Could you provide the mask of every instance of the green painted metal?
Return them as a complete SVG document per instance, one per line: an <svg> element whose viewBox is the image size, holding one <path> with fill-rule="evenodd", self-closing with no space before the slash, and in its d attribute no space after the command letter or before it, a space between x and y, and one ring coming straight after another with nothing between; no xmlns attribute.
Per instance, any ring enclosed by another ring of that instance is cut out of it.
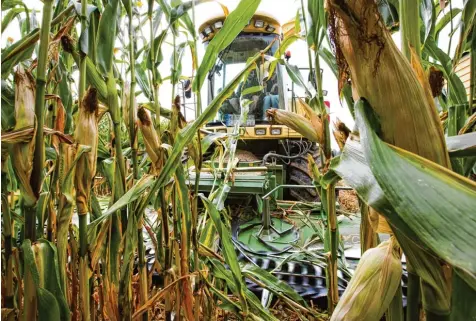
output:
<svg viewBox="0 0 476 321"><path fill-rule="evenodd" d="M263 195L266 191L266 185L267 177L262 175L240 175L235 177L235 181L230 183L231 189L229 193L234 194L254 194ZM200 176L199 187L199 192L210 192L213 187L217 187L221 183L222 179L216 179L211 175L206 175L205 176L203 172ZM195 185L195 175L191 174L186 184L193 186Z"/></svg>
<svg viewBox="0 0 476 321"><path fill-rule="evenodd" d="M262 222L257 218L240 226L240 231L238 235L238 241L243 247L252 252L261 253L277 252L286 251L291 246L299 240L299 235L297 230L294 230L292 224L288 223L283 220L276 218L272 218L270 222L274 229L283 234L275 232L259 236L262 228ZM282 233L286 231L290 231L287 233Z"/></svg>
<svg viewBox="0 0 476 321"><path fill-rule="evenodd" d="M234 194L249 194L264 195L270 189L274 189L278 184L282 185L285 176L285 172L282 165L272 165L264 166L259 162L239 162L237 172L241 172L240 175L235 175L232 183L230 182L231 189L229 193ZM200 176L199 187L199 192L210 192L214 186L217 187L223 179L214 177L214 175L207 173L215 171L211 168L208 168L202 172ZM186 183L193 186L195 185L195 174L192 173ZM257 175L244 174L246 172L255 170L259 172L266 170L266 173ZM283 199L283 193L279 191L275 195L275 199L279 200ZM219 166L216 161L214 164L215 168ZM221 175L220 173L216 173L215 177ZM211 165L211 162L205 162L210 165Z"/></svg>

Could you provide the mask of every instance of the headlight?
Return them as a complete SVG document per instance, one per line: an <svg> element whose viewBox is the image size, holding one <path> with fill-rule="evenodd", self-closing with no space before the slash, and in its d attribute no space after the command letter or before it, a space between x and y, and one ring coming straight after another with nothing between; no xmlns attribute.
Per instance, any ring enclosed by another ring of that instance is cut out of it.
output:
<svg viewBox="0 0 476 321"><path fill-rule="evenodd" d="M255 129L255 134L258 135L263 136L261 135L266 135L266 130L265 128L261 128L259 129Z"/></svg>
<svg viewBox="0 0 476 321"><path fill-rule="evenodd" d="M227 133L227 129L217 129L216 132L221 133Z"/></svg>
<svg viewBox="0 0 476 321"><path fill-rule="evenodd" d="M214 23L214 25L215 29L221 29L223 26L223 21L218 21Z"/></svg>
<svg viewBox="0 0 476 321"><path fill-rule="evenodd" d="M211 34L213 31L211 27L209 26L207 26L204 30L204 34L207 36Z"/></svg>
<svg viewBox="0 0 476 321"><path fill-rule="evenodd" d="M271 131L271 135L281 135L281 128L272 128Z"/></svg>
<svg viewBox="0 0 476 321"><path fill-rule="evenodd" d="M263 28L264 26L264 21L262 20L256 20L254 24L255 27L258 28Z"/></svg>
<svg viewBox="0 0 476 321"><path fill-rule="evenodd" d="M268 25L266 29L267 32L271 32L270 33L275 31L275 27L274 27L270 25Z"/></svg>

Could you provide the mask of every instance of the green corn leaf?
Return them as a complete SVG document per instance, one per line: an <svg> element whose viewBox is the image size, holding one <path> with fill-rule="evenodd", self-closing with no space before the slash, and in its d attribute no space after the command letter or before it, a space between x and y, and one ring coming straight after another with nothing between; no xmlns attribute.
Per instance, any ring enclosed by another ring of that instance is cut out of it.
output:
<svg viewBox="0 0 476 321"><path fill-rule="evenodd" d="M287 63L285 63L286 69L292 81L305 90L306 94L310 97L314 97L316 93L314 88L312 86L308 86L308 85L307 81L305 81L298 67L294 65L291 65Z"/></svg>
<svg viewBox="0 0 476 321"><path fill-rule="evenodd" d="M224 264L215 259L208 259L211 264L213 273L214 276L223 280L233 293L236 293L237 289L231 272L225 268ZM262 320L276 321L279 320L275 317L261 305L261 303L254 293L249 290L246 287L244 291L247 298L251 308Z"/></svg>
<svg viewBox="0 0 476 321"><path fill-rule="evenodd" d="M15 128L15 114L14 110L15 98L15 93L13 89L6 81L2 79L1 82L1 106L2 104L1 113L1 127L2 131L6 131Z"/></svg>
<svg viewBox="0 0 476 321"><path fill-rule="evenodd" d="M476 24L476 2L471 0L467 0L464 5L463 12L462 10L460 39L455 53L454 60L458 62L462 55L467 42L469 42L469 36L472 28L474 32L474 27Z"/></svg>
<svg viewBox="0 0 476 321"><path fill-rule="evenodd" d="M433 4L433 0L422 0L420 3L420 16L422 20L423 24L423 31L424 29L423 37L421 37L421 43L425 43L427 41L426 40L435 28L435 19L436 21L435 10Z"/></svg>
<svg viewBox="0 0 476 321"><path fill-rule="evenodd" d="M441 63L441 66L435 66L442 70L449 85L449 97L453 104L463 104L468 102L465 89L463 84L461 80L453 71L453 63L450 57L442 50L438 47L435 41L431 36L426 41L423 51L427 54L435 59Z"/></svg>
<svg viewBox="0 0 476 321"><path fill-rule="evenodd" d="M36 207L36 215L38 223L37 229L37 233L36 231L38 237L43 237L44 230L44 226L46 219L46 211L48 202L49 194L48 192L42 192L37 202Z"/></svg>
<svg viewBox="0 0 476 321"><path fill-rule="evenodd" d="M249 264L244 267L243 273L245 276L250 276L255 278L262 282L266 287L268 289L274 293L277 294L283 295L292 300L298 303L304 307L307 307L307 305L303 298L290 286L286 283L280 280L273 275L266 271L254 265Z"/></svg>
<svg viewBox="0 0 476 321"><path fill-rule="evenodd" d="M241 270L232 240L229 228L223 225L220 214L213 203L207 198L201 194L200 195L206 209L210 216L220 237L222 244L222 249L224 257L226 262L229 266L233 276L233 281L236 287L236 293L240 298L241 303L244 310L248 310L244 307L247 305L244 290L245 287Z"/></svg>
<svg viewBox="0 0 476 321"><path fill-rule="evenodd" d="M136 80L142 92L147 98L149 100L154 100L152 99L151 86L149 80L146 73L145 72L144 63L140 63L142 64L136 64L135 69L134 67Z"/></svg>
<svg viewBox="0 0 476 321"><path fill-rule="evenodd" d="M21 247L23 253L24 269L28 269L28 273L30 273L35 287L36 287L37 294L38 314L39 320L43 321L69 320L69 309L66 302L63 297L64 302L61 302L62 308L60 309L60 303L52 292L48 291L45 287L49 284L45 282L45 277L43 270L41 277L39 273L36 261L39 260L40 264L44 263L49 264L55 264L50 260L42 260L46 258L41 254L37 254L36 257L32 249L32 245L30 240L26 238ZM54 280L46 279L54 282L56 277L53 266L46 267L42 265L39 268L50 268L50 270L46 270L46 274L51 274ZM62 315L60 311L67 313L66 315ZM60 289L56 294L62 294ZM65 310L63 304L66 304L66 312ZM47 250L47 246L43 248ZM59 288L59 283L57 285Z"/></svg>
<svg viewBox="0 0 476 321"><path fill-rule="evenodd" d="M199 241L201 245L202 243L205 247L209 248L213 248L215 243L216 233L216 229L211 219L210 219L206 222L205 226L201 232L200 238Z"/></svg>
<svg viewBox="0 0 476 321"><path fill-rule="evenodd" d="M138 230L137 227L137 219L135 214L131 213L128 218L129 220L125 234L125 243L123 255L123 261L121 266L119 288L119 301L121 304L123 313L127 316L132 315L132 278L134 265L135 253L137 249Z"/></svg>
<svg viewBox="0 0 476 321"><path fill-rule="evenodd" d="M476 187L474 183L461 176L418 156L383 143L372 129L369 119L370 107L361 101L356 104L356 114L364 149L364 154L344 152L338 161L333 164L333 168L349 184L355 188L359 194L366 202L388 218L390 223L412 240L418 240L447 262L465 273L465 281L476 289L476 253L470 249L476 237L472 231L476 226L474 218L470 215L476 207ZM354 167L350 173L350 166ZM447 224L450 220L453 224Z"/></svg>
<svg viewBox="0 0 476 321"><path fill-rule="evenodd" d="M440 18L436 24L433 36L435 38L434 39L438 40L440 32L441 32L444 27L462 11L461 9L457 8L452 8L454 9L450 10L444 14L444 16Z"/></svg>
<svg viewBox="0 0 476 321"><path fill-rule="evenodd" d="M450 318L451 321L468 320L476 320L476 305L473 303L476 302L476 289L472 288L457 274L454 274L452 282L452 310Z"/></svg>
<svg viewBox="0 0 476 321"><path fill-rule="evenodd" d="M171 59L171 80L170 80L172 84L177 84L180 78L182 71L182 59L184 52L185 48L188 44L188 42L183 42L175 47L175 60L174 62L174 57L173 53L170 59Z"/></svg>
<svg viewBox="0 0 476 321"><path fill-rule="evenodd" d="M39 273L39 279L41 288L44 288L45 293L51 293L54 297L59 307L60 317L61 320L69 320L70 316L69 307L64 293L60 285L60 278L57 251L54 244L41 238L37 243L33 245L36 263ZM45 310L49 309L46 305Z"/></svg>
<svg viewBox="0 0 476 321"><path fill-rule="evenodd" d="M278 63L283 64L284 64L284 60L280 58L284 55L284 54L287 48L297 40L303 38L296 33L286 36L280 43L279 49L275 51L274 58L276 59L271 60L271 62L269 68L268 77L270 78L273 74Z"/></svg>
<svg viewBox="0 0 476 321"><path fill-rule="evenodd" d="M112 70L112 66L114 55L113 53L115 44L117 23L119 0L111 0L105 7L100 19L98 28L97 45L97 55L98 69L105 78L110 70Z"/></svg>
<svg viewBox="0 0 476 321"><path fill-rule="evenodd" d="M446 138L446 142L449 153L451 157L461 157L476 156L476 132L472 132L467 134L452 136Z"/></svg>
<svg viewBox="0 0 476 321"><path fill-rule="evenodd" d="M12 45L2 52L2 70L1 75L2 79L6 79L12 71L14 66L23 61L31 58L35 48L35 45L39 38L39 29L35 29L37 30L32 31L28 36L23 38Z"/></svg>
<svg viewBox="0 0 476 321"><path fill-rule="evenodd" d="M12 8L4 15L1 23L1 28L2 32L7 28L11 21L17 17L20 13L25 12L25 8ZM28 12L27 15L28 17Z"/></svg>
<svg viewBox="0 0 476 321"><path fill-rule="evenodd" d="M88 230L92 230L99 225L99 224L125 206L132 202L136 200L150 187L154 184L157 178L151 175L145 175L135 184L121 197L111 206L98 218L89 224Z"/></svg>
<svg viewBox="0 0 476 321"><path fill-rule="evenodd" d="M378 9L387 28L391 31L398 28L399 17L398 14L398 2L394 1L379 1L378 4Z"/></svg>
<svg viewBox="0 0 476 321"><path fill-rule="evenodd" d="M294 25L295 23L294 29L294 31L297 35L298 34L301 32L301 23L300 18L301 18L299 10L297 10L295 18L295 20Z"/></svg>
<svg viewBox="0 0 476 321"><path fill-rule="evenodd" d="M308 31L309 32L308 37L308 44L315 48L319 48L320 41L323 32L325 32L327 24L324 7L324 0L316 0L314 1L308 1L308 10L310 21L310 25Z"/></svg>
<svg viewBox="0 0 476 321"><path fill-rule="evenodd" d="M190 248L190 242L192 222L192 217L189 190L185 180L185 174L182 166L178 166L175 173L176 181L178 184L177 194L179 201L180 199L179 205L183 216L183 220L182 224L185 224L185 230L188 243L188 248Z"/></svg>
<svg viewBox="0 0 476 321"><path fill-rule="evenodd" d="M245 96L246 95L251 94L262 91L264 87L262 86L251 86L253 87L246 88L246 89L242 91L241 96Z"/></svg>
<svg viewBox="0 0 476 321"><path fill-rule="evenodd" d="M206 152L213 143L218 140L227 136L227 134L225 133L213 133L207 135L201 139L201 147L202 153L206 153Z"/></svg>
<svg viewBox="0 0 476 321"><path fill-rule="evenodd" d="M132 15L132 9L130 3L130 1L128 0L121 0L122 3L126 11L127 15Z"/></svg>
<svg viewBox="0 0 476 321"><path fill-rule="evenodd" d="M147 61L147 66L150 70L161 63L163 59L161 49L163 42L164 42L167 35L167 29L160 33L160 35L155 38L154 39L152 46L154 47L154 56L151 55L151 51L149 50Z"/></svg>
<svg viewBox="0 0 476 321"><path fill-rule="evenodd" d="M259 5L262 0L241 0L237 7L226 19L222 28L210 42L200 65L193 83L193 91L196 92L200 91L208 73L215 63L219 53L232 43L232 42L248 23L254 14Z"/></svg>

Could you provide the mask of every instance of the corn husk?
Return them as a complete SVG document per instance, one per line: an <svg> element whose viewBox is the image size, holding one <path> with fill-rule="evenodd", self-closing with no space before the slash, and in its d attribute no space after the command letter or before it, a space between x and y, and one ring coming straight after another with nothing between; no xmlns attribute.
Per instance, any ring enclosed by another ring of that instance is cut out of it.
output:
<svg viewBox="0 0 476 321"><path fill-rule="evenodd" d="M35 146L36 124L34 108L35 104L35 81L30 73L19 67L14 77L15 85L15 114L16 124L13 131L33 127L33 132L30 140L23 142L19 142L11 145L9 149L13 168L18 180L20 191L24 201L25 206L33 206L36 202L37 198L30 184L30 180L33 166L33 161Z"/></svg>
<svg viewBox="0 0 476 321"><path fill-rule="evenodd" d="M153 125L149 111L143 107L138 108L138 124L143 136L143 139L146 151L152 161L152 165L151 174L158 174L163 166L163 162L161 146L159 137Z"/></svg>
<svg viewBox="0 0 476 321"><path fill-rule="evenodd" d="M130 91L131 87L129 82L125 82L124 84L122 96L122 100L123 110L122 112L123 120L125 124L129 124L129 113L130 107L131 109L130 102ZM134 100L134 106L131 106L134 110L134 116L133 120L136 125L137 121L137 104L135 98ZM129 126L126 126L128 131L130 130Z"/></svg>
<svg viewBox="0 0 476 321"><path fill-rule="evenodd" d="M277 109L272 108L272 109L267 110L267 116L272 123L284 125L294 130L303 136L311 141L316 142L322 142L324 138L319 137L318 133L315 129L312 122L301 115L291 112L285 110Z"/></svg>
<svg viewBox="0 0 476 321"><path fill-rule="evenodd" d="M416 73L412 70L412 66L399 50L393 41L390 33L381 22L379 12L374 0L359 0L346 2L334 0L329 1L331 35L336 51L336 57L339 68L340 77L339 82L341 88L350 75L352 80L353 92L357 97L364 97L374 109L380 119L382 138L385 142L395 145L424 157L446 167L450 164L443 133L431 93L422 87ZM427 76L422 76L427 83Z"/></svg>
<svg viewBox="0 0 476 321"><path fill-rule="evenodd" d="M369 220L373 230L377 233L389 234L393 234L393 232L390 227L385 217L380 214L374 209L370 207L369 208Z"/></svg>
<svg viewBox="0 0 476 321"><path fill-rule="evenodd" d="M367 250L363 255L350 282L335 309L330 321L379 321L391 303L400 284L402 275L402 269L399 246L395 238L393 237L385 242L381 243L378 247Z"/></svg>
<svg viewBox="0 0 476 321"><path fill-rule="evenodd" d="M46 100L53 100L51 107L51 111L48 107L48 112L46 118L46 122L45 122L47 126L51 126L57 133L64 133L66 122L66 112L60 97L56 95L45 95ZM53 135L51 139L51 143L55 149L58 155L59 153L59 145L61 141L61 137L57 135ZM53 102L56 106L56 109L53 104Z"/></svg>
<svg viewBox="0 0 476 321"><path fill-rule="evenodd" d="M339 68L339 88L351 77L354 98L365 97L378 116L380 125L379 136L386 142L421 156L447 168L451 166L442 128L428 82L428 78L423 72L418 59L412 59L412 65L399 50L393 41L390 33L383 24L375 0L364 0L348 1L328 0L329 8L330 32ZM404 252L422 281L422 300L426 310L439 314L449 314L451 292L447 284L451 283L451 277L436 261L434 254L423 251L413 241L409 241L403 234L397 233Z"/></svg>
<svg viewBox="0 0 476 321"><path fill-rule="evenodd" d="M90 87L86 93L80 105L76 129L74 134L76 143L92 147L91 151L83 155L78 161L76 168L75 178L76 196L76 203L79 215L83 215L89 213L89 198L92 187L93 180L96 172L97 157L97 153L99 134L98 130L99 112L97 93L96 88Z"/></svg>

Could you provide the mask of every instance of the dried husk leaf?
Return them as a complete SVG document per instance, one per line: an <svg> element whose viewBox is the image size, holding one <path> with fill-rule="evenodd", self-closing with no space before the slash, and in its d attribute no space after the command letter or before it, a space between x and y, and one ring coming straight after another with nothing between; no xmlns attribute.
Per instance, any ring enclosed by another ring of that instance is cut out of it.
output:
<svg viewBox="0 0 476 321"><path fill-rule="evenodd" d="M378 321L383 315L394 297L395 294L401 281L402 269L399 246L395 238L391 236L391 239L381 243L378 247L367 250L362 256L352 278L334 311L330 321Z"/></svg>
<svg viewBox="0 0 476 321"><path fill-rule="evenodd" d="M322 147L325 143L325 132L324 123L322 119L322 115L318 114L301 98L299 98L301 105L303 108L305 112L308 119L310 120L313 127L318 138L318 142Z"/></svg>
<svg viewBox="0 0 476 321"><path fill-rule="evenodd" d="M174 103L172 107L172 115L170 125L170 130L173 141L180 130L182 130L187 124L186 120L180 110L180 96L177 95L175 98ZM200 140L200 131L198 131L196 136L192 139L191 143L187 145L187 152L193 161L197 169L200 169L202 165L202 156Z"/></svg>
<svg viewBox="0 0 476 321"><path fill-rule="evenodd" d="M62 98L58 97L56 99L56 116L54 126L54 130L61 133L64 133L64 131L66 123L66 112L61 99ZM59 152L60 137L54 135L51 140L51 142L58 154Z"/></svg>
<svg viewBox="0 0 476 321"><path fill-rule="evenodd" d="M151 173L157 175L159 173L163 165L162 152L161 147L160 140L156 131L153 125L149 111L142 106L138 111L138 120L139 127L142 133L146 151L150 158L152 162L152 166Z"/></svg>
<svg viewBox="0 0 476 321"><path fill-rule="evenodd" d="M30 142L33 138L36 132L36 127L31 126L20 129L2 133L1 136L1 142L5 144L10 144L25 143ZM43 128L45 136L52 135L56 136L60 141L65 143L72 144L73 143L73 139L70 135L66 135L60 132L44 126Z"/></svg>
<svg viewBox="0 0 476 321"><path fill-rule="evenodd" d="M321 140L318 136L311 122L303 116L299 115L295 113L284 110L271 108L266 111L268 117L272 123L281 124L286 126L294 130L303 136L311 141L315 142L319 142Z"/></svg>
<svg viewBox="0 0 476 321"><path fill-rule="evenodd" d="M79 215L83 215L89 213L89 199L93 181L96 171L98 141L99 137L98 126L99 114L97 90L91 86L86 93L80 105L75 134L75 142L82 145L90 146L92 151L84 154L79 160L76 167L75 179L76 195L76 203Z"/></svg>
<svg viewBox="0 0 476 321"><path fill-rule="evenodd" d="M12 158L12 165L15 173L18 179L21 194L23 198L25 206L30 207L36 203L37 198L30 184L30 179L32 171L35 146L36 126L36 122L34 109L35 103L35 82L31 74L20 67L15 73L14 82L15 80L15 114L16 124L13 131L15 131L29 127L33 129L32 135L30 140L26 142L19 142L14 144L9 147L10 155Z"/></svg>

